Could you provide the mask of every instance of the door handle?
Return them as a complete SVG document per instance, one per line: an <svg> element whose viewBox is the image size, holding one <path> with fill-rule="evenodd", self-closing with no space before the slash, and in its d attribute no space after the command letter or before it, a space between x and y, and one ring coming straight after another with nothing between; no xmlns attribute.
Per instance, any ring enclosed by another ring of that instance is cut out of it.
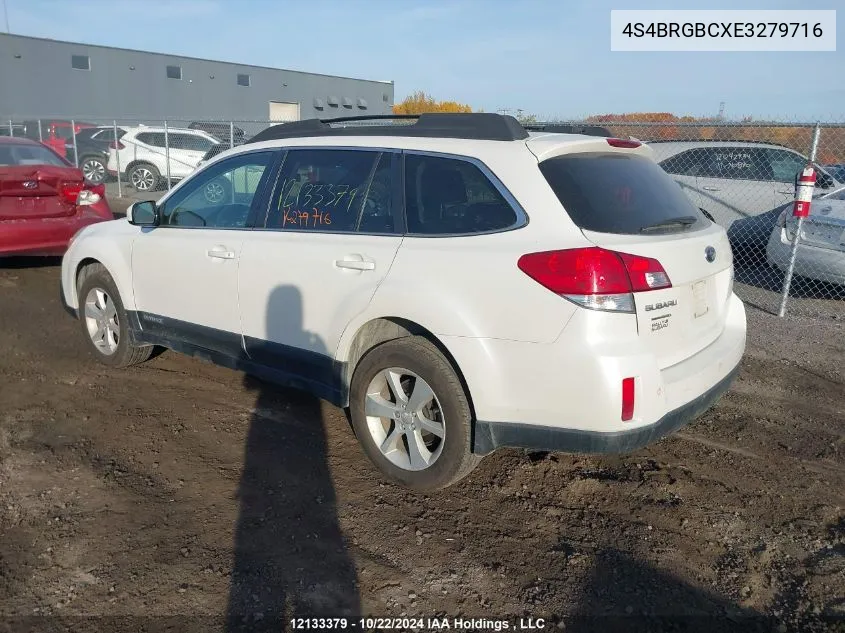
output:
<svg viewBox="0 0 845 633"><path fill-rule="evenodd" d="M795 195L794 194L794 190L779 190L778 193L783 194Z"/></svg>
<svg viewBox="0 0 845 633"><path fill-rule="evenodd" d="M708 191L720 191L720 188L705 186L703 186L702 189Z"/></svg>
<svg viewBox="0 0 845 633"><path fill-rule="evenodd" d="M358 260L335 260L335 265L339 268L361 271L374 270L375 268L375 262Z"/></svg>
<svg viewBox="0 0 845 633"><path fill-rule="evenodd" d="M216 247L207 251L207 256L213 258L219 259L230 260L235 258L235 252L225 250L225 247Z"/></svg>

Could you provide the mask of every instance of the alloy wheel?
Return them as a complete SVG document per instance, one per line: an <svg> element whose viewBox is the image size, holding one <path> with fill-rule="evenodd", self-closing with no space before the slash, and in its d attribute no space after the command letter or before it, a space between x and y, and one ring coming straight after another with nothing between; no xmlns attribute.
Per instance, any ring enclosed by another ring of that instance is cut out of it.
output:
<svg viewBox="0 0 845 633"><path fill-rule="evenodd" d="M84 305L84 316L87 330L93 344L100 353L109 356L115 353L119 344L120 330L116 307L113 300L104 289L95 287L88 292Z"/></svg>
<svg viewBox="0 0 845 633"><path fill-rule="evenodd" d="M431 386L421 377L407 369L392 367L379 372L370 382L365 401L365 414L368 428L374 442L384 456L397 467L411 471L421 471L433 465L442 453L445 437L445 428L443 410Z"/></svg>

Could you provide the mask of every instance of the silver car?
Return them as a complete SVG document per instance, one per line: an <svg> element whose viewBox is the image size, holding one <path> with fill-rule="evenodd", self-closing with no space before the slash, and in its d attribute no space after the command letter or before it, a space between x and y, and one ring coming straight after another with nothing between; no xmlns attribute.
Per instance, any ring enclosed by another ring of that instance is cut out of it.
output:
<svg viewBox="0 0 845 633"><path fill-rule="evenodd" d="M681 187L696 206L702 209L719 224L729 229L738 221L743 221L743 226L728 232L733 237L761 237L764 245L772 226L770 222L762 234L757 231L756 222L744 222L793 201L796 174L808 163L808 158L791 149L773 144L753 142L725 141L649 141L656 159ZM821 167L817 167L818 173L817 190L827 190L843 186ZM754 225L754 230L745 231L745 225Z"/></svg>
<svg viewBox="0 0 845 633"><path fill-rule="evenodd" d="M814 280L845 285L845 198L845 187L814 200L811 205L810 214L802 224L800 239L795 262L795 274ZM768 241L766 253L768 263L784 272L788 267L792 246L797 228L797 218L793 217L791 206L787 206L780 214Z"/></svg>

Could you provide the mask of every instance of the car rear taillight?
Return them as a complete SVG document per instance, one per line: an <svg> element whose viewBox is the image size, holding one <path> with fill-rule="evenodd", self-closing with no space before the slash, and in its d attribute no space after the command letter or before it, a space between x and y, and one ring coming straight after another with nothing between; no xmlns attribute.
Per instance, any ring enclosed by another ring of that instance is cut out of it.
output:
<svg viewBox="0 0 845 633"><path fill-rule="evenodd" d="M74 205L85 206L95 204L105 197L105 185L80 182L71 182L68 181L60 183L59 189L59 195L62 201L70 205Z"/></svg>
<svg viewBox="0 0 845 633"><path fill-rule="evenodd" d="M540 252L523 255L518 261L518 267L531 278L548 289L586 308L622 312L635 312L633 293L672 287L666 271L656 259L612 251L597 247L583 248Z"/></svg>
<svg viewBox="0 0 845 633"><path fill-rule="evenodd" d="M64 202L71 205L76 205L78 197L83 188L83 182L80 181L74 182L65 181L60 183L58 192L61 199Z"/></svg>
<svg viewBox="0 0 845 633"><path fill-rule="evenodd" d="M632 139L606 138L607 142L610 146L620 148L636 148L641 146L640 142Z"/></svg>
<svg viewBox="0 0 845 633"><path fill-rule="evenodd" d="M623 421L628 421L633 420L635 404L635 378L631 377L622 379L622 396L621 419Z"/></svg>
<svg viewBox="0 0 845 633"><path fill-rule="evenodd" d="M80 191L76 200L76 204L80 206L85 206L95 204L105 197L105 183L97 184L85 183L84 188Z"/></svg>
<svg viewBox="0 0 845 633"><path fill-rule="evenodd" d="M118 150L126 148L124 147L126 146L119 141L115 142L114 141L110 143L109 144L109 148Z"/></svg>

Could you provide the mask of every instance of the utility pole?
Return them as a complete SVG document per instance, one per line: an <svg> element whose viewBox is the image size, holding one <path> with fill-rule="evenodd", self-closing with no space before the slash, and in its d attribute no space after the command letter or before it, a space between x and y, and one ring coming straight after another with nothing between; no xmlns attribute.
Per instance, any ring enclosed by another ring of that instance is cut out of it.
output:
<svg viewBox="0 0 845 633"><path fill-rule="evenodd" d="M724 116L725 105L725 101L721 101L719 105L718 120L722 120Z"/></svg>
<svg viewBox="0 0 845 633"><path fill-rule="evenodd" d="M11 33L10 29L8 13L7 4L7 0L2 0L3 4L4 13L5 21L5 29L7 33Z"/></svg>

